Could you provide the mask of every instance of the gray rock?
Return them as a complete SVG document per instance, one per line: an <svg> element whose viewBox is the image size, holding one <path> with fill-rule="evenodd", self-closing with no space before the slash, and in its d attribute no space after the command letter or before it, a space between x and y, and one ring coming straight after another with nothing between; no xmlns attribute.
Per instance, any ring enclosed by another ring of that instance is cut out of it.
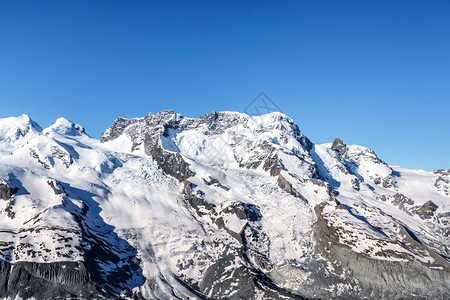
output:
<svg viewBox="0 0 450 300"><path fill-rule="evenodd" d="M63 262L49 263L17 262L12 265L4 261L0 261L0 298L47 299L61 298L68 299L83 299L102 298L107 297L111 299L120 299L105 292L103 287L99 284L93 281L83 262Z"/></svg>
<svg viewBox="0 0 450 300"><path fill-rule="evenodd" d="M387 177L383 178L382 185L384 188L389 188L398 189L398 187L397 183L395 179L391 174L390 176L385 176Z"/></svg>
<svg viewBox="0 0 450 300"><path fill-rule="evenodd" d="M450 176L450 169L447 170L443 169L439 169L435 171L434 172L434 173L439 175L446 176Z"/></svg>
<svg viewBox="0 0 450 300"><path fill-rule="evenodd" d="M411 199L407 197L402 194L398 193L396 193L393 197L392 205L393 204L400 207L399 208L407 212L409 212L409 208L414 205L414 201Z"/></svg>
<svg viewBox="0 0 450 300"><path fill-rule="evenodd" d="M416 212L421 218L425 219L429 219L433 217L436 210L437 210L438 206L430 200L429 200L419 208Z"/></svg>
<svg viewBox="0 0 450 300"><path fill-rule="evenodd" d="M409 235L409 231L403 230L402 234L408 237L405 242L418 249L427 250L436 261L432 265L413 260L403 262L372 259L365 255L354 252L347 245L341 244L334 228L328 224L321 215L322 206L316 206L316 212L318 219L315 228L316 250L334 264L337 270L342 270L342 278L346 278L347 283L355 284L353 280L361 287L360 291L355 294L343 294L332 299L350 299L355 298L360 299L364 298L377 299L447 299L450 294L450 264L444 259L429 248L421 244ZM314 284L320 286L322 278L314 278ZM326 279L328 285L333 280Z"/></svg>
<svg viewBox="0 0 450 300"><path fill-rule="evenodd" d="M166 151L162 148L159 142L153 139L149 138L145 142L145 149L146 153L154 159L160 169L167 174L172 176L179 180L180 182L194 174L189 169L189 164L185 162L182 156L178 153L174 153Z"/></svg>
<svg viewBox="0 0 450 300"><path fill-rule="evenodd" d="M303 200L303 201L308 202L306 198L292 186L293 185L280 174L278 176L278 181L277 179L278 186L290 194L294 196Z"/></svg>
<svg viewBox="0 0 450 300"><path fill-rule="evenodd" d="M331 148L332 149L338 152L341 156L345 156L347 150L347 146L341 139L337 138L333 141Z"/></svg>
<svg viewBox="0 0 450 300"><path fill-rule="evenodd" d="M449 196L450 194L450 179L445 178L447 177L439 176L436 180L434 185L438 191L447 196Z"/></svg>
<svg viewBox="0 0 450 300"><path fill-rule="evenodd" d="M188 181L186 179L184 182L184 187L183 191L185 198L189 205L191 207L200 215L205 215L207 210L208 211L214 211L215 207L215 205L203 199L202 194L200 191L194 193L193 190L194 185Z"/></svg>
<svg viewBox="0 0 450 300"><path fill-rule="evenodd" d="M64 192L65 194L65 191L63 187L57 182L54 180L48 180L47 183L51 188L54 191L55 195L60 195Z"/></svg>
<svg viewBox="0 0 450 300"><path fill-rule="evenodd" d="M224 189L225 191L229 191L230 189L230 188L226 186L221 183L216 179L210 176L209 176L208 180L203 178L203 181L209 186L215 186Z"/></svg>
<svg viewBox="0 0 450 300"><path fill-rule="evenodd" d="M358 178L354 178L351 180L352 186L352 188L357 191L360 191L360 186L361 180Z"/></svg>
<svg viewBox="0 0 450 300"><path fill-rule="evenodd" d="M9 200L12 196L13 195L18 192L18 188L16 187L12 187L5 182L4 180L0 179L0 199L3 200Z"/></svg>

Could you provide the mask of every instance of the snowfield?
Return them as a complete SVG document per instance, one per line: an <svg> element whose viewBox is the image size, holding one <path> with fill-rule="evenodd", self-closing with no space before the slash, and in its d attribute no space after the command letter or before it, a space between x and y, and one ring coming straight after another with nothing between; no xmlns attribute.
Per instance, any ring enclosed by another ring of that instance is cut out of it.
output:
<svg viewBox="0 0 450 300"><path fill-rule="evenodd" d="M67 283L71 277L62 271L29 271L30 277L16 279L30 287L28 295L18 287L0 291L0 297L42 298L38 287L45 282L61 282L56 290L47 289L45 296L100 297L151 299L289 299L313 298L446 299L450 294L450 170L427 171L406 169L386 164L369 148L344 143L337 138L332 144L312 144L289 117L276 113L255 117L233 112L215 112L196 119L186 118L170 110L136 119L117 119L100 140L89 137L83 127L61 117L45 130L25 115L0 120L0 260L9 268L26 261L34 266L26 270L35 270L45 263L63 264L65 270L72 268L71 262L81 263L87 270L85 283ZM83 268L76 267L73 274L79 274ZM5 287L14 285L6 279Z"/></svg>

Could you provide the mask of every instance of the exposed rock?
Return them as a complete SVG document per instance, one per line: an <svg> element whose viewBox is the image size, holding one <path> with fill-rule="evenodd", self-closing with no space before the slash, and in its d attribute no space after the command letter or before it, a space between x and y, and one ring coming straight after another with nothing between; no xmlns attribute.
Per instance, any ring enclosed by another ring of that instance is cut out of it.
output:
<svg viewBox="0 0 450 300"><path fill-rule="evenodd" d="M383 177L382 186L385 188L389 188L398 189L398 187L396 181L393 176L388 176L384 178Z"/></svg>
<svg viewBox="0 0 450 300"><path fill-rule="evenodd" d="M438 206L430 200L429 200L419 208L416 212L420 217L425 219L429 219L433 217L436 210L437 210Z"/></svg>
<svg viewBox="0 0 450 300"><path fill-rule="evenodd" d="M59 183L54 180L48 180L47 183L51 188L54 191L55 195L60 195L64 192L65 193L64 187L62 187Z"/></svg>
<svg viewBox="0 0 450 300"><path fill-rule="evenodd" d="M255 299L255 295L262 294L265 299L306 299L302 297L294 294L287 290L280 288L268 277L262 272L255 268L242 266L237 268L231 268L236 258L242 256L237 252L233 251L230 247L226 247L220 258L207 270L203 279L197 288L202 295L209 295L213 299ZM230 289L234 284L239 284L240 289ZM201 296L204 299L208 299L208 297ZM218 282L217 278L221 278Z"/></svg>
<svg viewBox="0 0 450 300"><path fill-rule="evenodd" d="M410 207L414 205L414 201L411 199L407 197L402 194L398 193L397 193L393 196L393 200L392 203L397 206L399 206L399 208L408 212L409 212L408 207L406 206L410 206Z"/></svg>
<svg viewBox="0 0 450 300"><path fill-rule="evenodd" d="M68 168L73 164L73 158L66 150L61 148L62 147L51 146L51 150L52 156L61 160L65 167Z"/></svg>
<svg viewBox="0 0 450 300"><path fill-rule="evenodd" d="M214 211L215 205L207 201L202 198L202 194L199 190L195 193L194 194L193 189L194 185L188 181L186 179L184 182L184 188L183 190L185 198L191 207L194 208L196 212L200 215L205 215L210 212Z"/></svg>
<svg viewBox="0 0 450 300"><path fill-rule="evenodd" d="M10 187L4 180L0 178L0 199L3 200L9 200L12 196L13 195L18 192L18 188L16 187Z"/></svg>
<svg viewBox="0 0 450 300"><path fill-rule="evenodd" d="M446 177L439 176L436 180L434 185L437 189L440 192L444 195L449 196L450 194L450 179L444 178Z"/></svg>
<svg viewBox="0 0 450 300"><path fill-rule="evenodd" d="M315 237L317 241L317 251L326 257L331 261L338 262L335 266L335 270L342 270L342 278L349 282L354 278L358 280L358 284L363 288L358 293L346 295L345 293L333 299L369 298L386 299L403 299L408 298L421 299L429 299L430 293L434 299L445 299L450 293L450 280L449 263L436 254L432 254L435 259L435 268L431 268L427 265L416 261L408 261L402 262L371 259L364 255L351 251L349 247L339 242L339 237L335 230L322 216L323 205L316 206L317 222L315 228ZM405 241L414 246L426 250L431 253L435 252L417 242L404 230L403 234L408 237ZM329 282L334 279L328 277ZM404 287L401 289L397 288L400 286ZM314 284L320 284L318 281Z"/></svg>
<svg viewBox="0 0 450 300"><path fill-rule="evenodd" d="M42 159L39 155L34 149L30 148L29 150L30 154L30 156L37 160L38 163L44 168L48 170L50 169L50 165L48 161L45 161L45 159Z"/></svg>
<svg viewBox="0 0 450 300"><path fill-rule="evenodd" d="M11 198L8 202L7 206L5 208L6 213L7 211L7 215L10 219L14 219L15 217L15 212L13 208L13 207L15 203L14 198Z"/></svg>
<svg viewBox="0 0 450 300"><path fill-rule="evenodd" d="M174 177L180 181L180 182L189 177L194 174L189 170L189 164L185 162L182 156L178 153L174 153L166 151L162 148L158 141L151 138L147 138L145 142L145 150L148 155L152 157L162 171Z"/></svg>
<svg viewBox="0 0 450 300"><path fill-rule="evenodd" d="M389 166L379 159L373 150L336 139L332 144L313 145L290 119L279 112L255 118L234 112L214 112L198 118L186 118L170 110L130 120L119 118L102 136L102 146L85 134L82 128L62 119L35 136L28 133L24 143L11 144L12 154L4 157L0 176L10 176L6 185L10 189L17 185L21 192L9 197L0 210L4 221L0 233L0 298L78 299L304 299L447 299L450 293L449 260L450 212L446 211L445 192L450 180L448 171L427 172L399 169ZM429 178L437 178L435 186L442 196L430 190ZM412 185L423 190L415 196L408 188ZM20 139L23 131L7 130ZM131 148L123 150L122 142Z"/></svg>
<svg viewBox="0 0 450 300"><path fill-rule="evenodd" d="M221 188L229 192L230 188L226 186L221 183L216 179L210 176L209 175L209 179L207 180L203 178L203 181L209 186L213 185L214 186Z"/></svg>
<svg viewBox="0 0 450 300"><path fill-rule="evenodd" d="M435 171L434 172L434 173L439 175L446 176L450 176L450 169L446 170L444 169L440 169Z"/></svg>
<svg viewBox="0 0 450 300"><path fill-rule="evenodd" d="M279 161L278 152L269 142L265 141L254 148L250 146L252 144L245 145L244 150L249 153L238 153L235 157L241 168L256 169L262 165L263 171L269 171L271 176L276 176L282 171L282 166ZM240 139L235 146L236 149L237 145L241 145L247 141L246 139Z"/></svg>
<svg viewBox="0 0 450 300"><path fill-rule="evenodd" d="M359 178L354 178L351 180L352 186L352 188L357 191L361 190L360 189L360 185L361 181Z"/></svg>
<svg viewBox="0 0 450 300"><path fill-rule="evenodd" d="M263 169L266 171L270 171L270 175L272 176L276 176L279 175L282 169L282 167L279 161L278 155L277 155L275 150L273 149L264 162Z"/></svg>
<svg viewBox="0 0 450 300"><path fill-rule="evenodd" d="M46 263L18 262L13 265L0 261L0 297L4 298L39 299L52 299L56 298L73 299L85 298L86 299L110 297L103 289L105 288L93 281L83 262L66 262ZM120 299L117 297L111 297L114 299Z"/></svg>
<svg viewBox="0 0 450 300"><path fill-rule="evenodd" d="M234 202L227 206L221 211L224 213L230 213L235 214L238 218L242 220L255 221L259 221L262 217L259 210L256 206L249 204Z"/></svg>
<svg viewBox="0 0 450 300"><path fill-rule="evenodd" d="M330 197L331 201L332 200L339 194L336 190L332 189L329 183L327 182L321 181L323 180L315 179L314 178L310 180L312 183L316 185L327 189L327 192Z"/></svg>
<svg viewBox="0 0 450 300"><path fill-rule="evenodd" d="M347 146L341 139L337 138L333 141L331 148L332 149L336 151L342 156L344 157L346 153L347 149Z"/></svg>
<svg viewBox="0 0 450 300"><path fill-rule="evenodd" d="M301 195L301 193L296 190L289 181L284 178L281 174L280 175L279 173L277 182L279 187L280 187L287 192L292 195L303 200L303 201L307 202L307 199Z"/></svg>
<svg viewBox="0 0 450 300"><path fill-rule="evenodd" d="M116 139L117 138L122 135L127 127L133 124L139 123L139 119L129 119L119 118L115 120L115 121L111 128L110 128L103 133L101 137L101 142L105 142Z"/></svg>

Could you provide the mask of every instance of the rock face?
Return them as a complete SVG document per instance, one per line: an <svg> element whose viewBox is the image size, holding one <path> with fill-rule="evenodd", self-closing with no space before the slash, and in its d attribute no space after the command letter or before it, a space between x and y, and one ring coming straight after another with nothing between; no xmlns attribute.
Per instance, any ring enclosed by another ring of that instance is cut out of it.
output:
<svg viewBox="0 0 450 300"><path fill-rule="evenodd" d="M290 118L278 112L255 117L233 112L214 112L195 119L184 117L170 110L136 119L119 118L103 134L100 142L88 136L83 127L62 118L43 130L26 116L0 120L0 198L0 242L0 298L11 299L361 299L448 299L450 295L450 171L444 169L432 172L404 169L386 164L370 149L355 145L348 145L338 138L329 144L313 144Z"/></svg>
<svg viewBox="0 0 450 300"><path fill-rule="evenodd" d="M358 293L360 297L383 299L402 299L406 298L425 299L429 298L426 293L430 293L434 299L444 299L448 294L448 289L447 287L450 282L448 271L449 264L446 260L437 254L433 254L434 260L434 268L412 260L398 261L391 261L372 259L363 254L354 252L347 245L340 243L340 234L339 229L333 227L323 216L323 206L318 206L316 212L318 215L318 219L315 229L315 233L318 243L317 251L329 260L339 262L339 267L345 269L348 273L347 277L356 278L361 289ZM399 231L406 236L405 242L420 250L434 252L414 239L405 229ZM399 286L402 286L404 290L399 290ZM337 297L344 299L349 296Z"/></svg>
<svg viewBox="0 0 450 300"><path fill-rule="evenodd" d="M58 297L63 298L91 298L105 296L107 294L99 290L101 287L93 283L86 269L82 263L72 262L40 263L22 262L18 262L13 265L4 262L0 262L1 280L0 297L13 299L17 298L26 299L32 298L39 299L46 299Z"/></svg>
<svg viewBox="0 0 450 300"><path fill-rule="evenodd" d="M331 148L332 149L338 152L341 156L345 156L347 150L347 146L341 139L337 138L333 141Z"/></svg>
<svg viewBox="0 0 450 300"><path fill-rule="evenodd" d="M3 200L9 200L12 196L12 195L18 191L18 189L16 188L11 188L4 180L0 178L0 199Z"/></svg>
<svg viewBox="0 0 450 300"><path fill-rule="evenodd" d="M437 205L430 200L429 200L424 204L422 205L418 211L418 215L422 218L426 218L428 219L432 217L436 211L438 207Z"/></svg>

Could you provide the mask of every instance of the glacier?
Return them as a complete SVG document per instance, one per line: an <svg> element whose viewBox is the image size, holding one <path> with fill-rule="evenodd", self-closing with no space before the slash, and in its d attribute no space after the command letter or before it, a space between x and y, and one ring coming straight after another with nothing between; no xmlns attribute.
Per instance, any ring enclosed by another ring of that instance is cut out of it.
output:
<svg viewBox="0 0 450 300"><path fill-rule="evenodd" d="M385 163L373 150L357 145L346 145L340 138L326 144L315 144L305 137L292 119L281 113L252 116L235 112L215 112L196 118L187 118L168 110L134 119L119 118L97 139L90 137L82 126L61 117L44 130L26 115L0 119L0 297L4 299L46 299L50 298L95 299L448 299L450 295L450 170L441 169L431 172L407 169Z"/></svg>

